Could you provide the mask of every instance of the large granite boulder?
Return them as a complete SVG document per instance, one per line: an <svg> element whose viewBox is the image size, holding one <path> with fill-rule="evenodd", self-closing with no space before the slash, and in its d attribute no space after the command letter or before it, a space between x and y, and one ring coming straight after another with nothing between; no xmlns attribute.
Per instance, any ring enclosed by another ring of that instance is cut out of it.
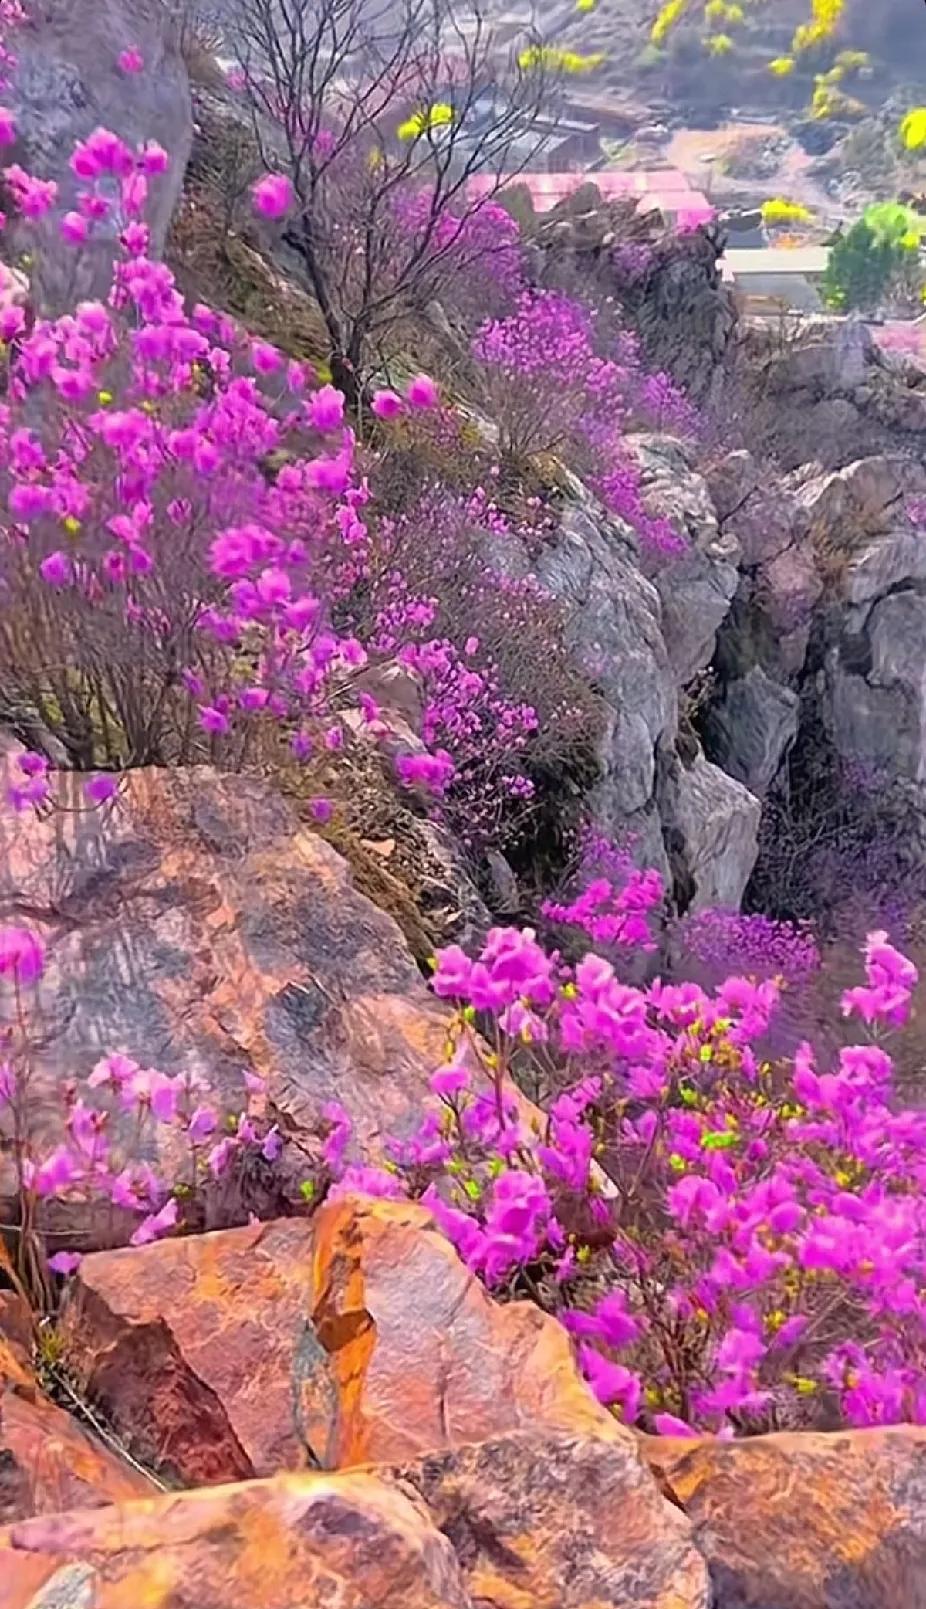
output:
<svg viewBox="0 0 926 1609"><path fill-rule="evenodd" d="M82 778L70 772L55 775L59 808L42 817L0 805L0 921L25 921L45 939L48 964L37 995L43 1029L33 1057L29 1113L36 1137L54 1145L62 1137L63 1088L72 1078L81 1084L101 1056L119 1050L168 1074L195 1073L207 1080L226 1109L241 1109L246 1071L265 1078L269 1109L288 1141L297 1199L326 1101L340 1101L351 1112L361 1153L377 1154L384 1138L416 1128L432 1071L443 1060L447 1014L430 993L394 921L354 889L347 863L297 819L287 803L256 778L200 768L185 770L139 769L126 774L114 804L102 811L86 806ZM82 1232L105 1239L106 1227L76 1200L67 1205L67 1227L80 1244ZM0 799L5 799L11 774L0 765Z"/></svg>
<svg viewBox="0 0 926 1609"><path fill-rule="evenodd" d="M207 1482L195 1509L213 1515L214 1550L191 1518L191 1559L206 1581L226 1581L225 1609L290 1609L287 1595L246 1597L250 1577L240 1555L239 1512L262 1535L264 1511L282 1503L313 1552L324 1532L302 1522L302 1500L328 1503L347 1492L358 1506L343 1521L344 1534L372 1535L388 1560L390 1537L379 1532L387 1478L410 1496L456 1553L466 1609L709 1609L707 1573L685 1517L664 1499L640 1457L635 1437L596 1402L579 1374L565 1329L531 1303L496 1303L466 1268L423 1208L405 1203L350 1197L327 1204L311 1222L290 1220L88 1256L71 1288L58 1338L71 1378L133 1452L170 1482ZM41 1532L0 1532L0 1555L38 1552L91 1567L103 1549L114 1577L139 1589L149 1580L130 1540L118 1546L116 1529L89 1531L62 1520ZM361 1546L340 1597L310 1599L372 1609L393 1602ZM340 1475L263 1485L221 1485L281 1471L355 1469L355 1486ZM162 1545L173 1566L172 1510L152 1503L146 1513L162 1522ZM120 1511L123 1538L141 1533L140 1507ZM423 1570L424 1529L414 1528Z"/></svg>
<svg viewBox="0 0 926 1609"><path fill-rule="evenodd" d="M497 1305L466 1269L424 1209L408 1203L349 1198L325 1205L312 1221L295 1218L85 1257L69 1295L60 1331L71 1374L138 1456L171 1478L198 1484L270 1475L282 1469L339 1468L371 1462L394 1462L529 1427L603 1436L619 1430L578 1377L566 1331L530 1303Z"/></svg>
<svg viewBox="0 0 926 1609"><path fill-rule="evenodd" d="M450 1541L434 1527L420 1501L368 1473L331 1476L304 1474L188 1492L167 1493L149 1501L35 1519L0 1530L0 1574L4 1609L168 1609L295 1609L296 1604L329 1609L474 1609Z"/></svg>
<svg viewBox="0 0 926 1609"><path fill-rule="evenodd" d="M568 645L577 667L601 696L603 715L597 749L599 777L584 801L586 812L599 829L618 839L633 836L646 863L667 870L655 794L656 752L661 739L673 737L677 721L677 688L662 629L660 596L641 568L636 541L628 527L604 514L575 482L575 497L565 504L554 540L533 560L522 554L521 573L531 572L566 609Z"/></svg>
<svg viewBox="0 0 926 1609"><path fill-rule="evenodd" d="M726 683L720 698L712 704L704 723L705 740L712 760L759 798L763 797L775 778L797 734L800 698L793 690L769 677L760 664L754 664L745 675Z"/></svg>
<svg viewBox="0 0 926 1609"><path fill-rule="evenodd" d="M910 1427L833 1434L791 1433L732 1441L662 1441L646 1438L645 1453L666 1490L687 1512L710 1568L714 1609L922 1609L926 1606L926 1429Z"/></svg>
<svg viewBox="0 0 926 1609"><path fill-rule="evenodd" d="M761 803L742 783L707 760L699 750L691 759L682 759L674 753L661 765L659 794L660 810L679 906L692 911L715 905L738 908L756 860Z"/></svg>
<svg viewBox="0 0 926 1609"><path fill-rule="evenodd" d="M852 621L828 656L825 687L825 706L838 752L892 777L926 785L926 597L918 591L906 590L890 593L873 604L863 620Z"/></svg>
<svg viewBox="0 0 926 1609"><path fill-rule="evenodd" d="M721 530L706 480L693 466L693 456L683 444L671 438L638 435L631 438L635 454L640 462L645 502L651 514L668 517L687 543L686 551L660 566L654 578L661 605L661 626L670 664L678 685L686 685L696 673L709 664L714 652L717 631L727 614L738 584L739 541L729 528Z"/></svg>
<svg viewBox="0 0 926 1609"><path fill-rule="evenodd" d="M15 160L39 177L54 179L59 185L58 206L38 223L13 223L8 234L14 249L30 253L34 299L42 311L57 315L83 298L106 295L116 248L114 228L98 223L91 242L78 252L63 242L57 229L61 213L74 207L79 184L68 165L74 144L102 125L133 145L156 139L172 157L169 172L150 181L147 220L151 228L153 254L162 253L172 213L179 197L192 140L192 115L187 71L181 53L181 7L154 0L42 0L28 9L28 22L14 32L17 65L4 99L16 115L18 140L6 160ZM145 59L143 73L125 73L118 63L121 52L136 47Z"/></svg>

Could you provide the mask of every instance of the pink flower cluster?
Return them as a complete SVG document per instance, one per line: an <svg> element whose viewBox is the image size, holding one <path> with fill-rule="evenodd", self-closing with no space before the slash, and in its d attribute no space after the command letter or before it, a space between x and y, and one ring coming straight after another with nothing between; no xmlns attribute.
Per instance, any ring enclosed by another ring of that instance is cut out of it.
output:
<svg viewBox="0 0 926 1609"><path fill-rule="evenodd" d="M0 1142L17 1157L20 1193L34 1204L28 1219L40 1221L44 1202L95 1198L139 1220L129 1239L140 1246L184 1227L187 1212L221 1187L233 1190L235 1175L249 1159L275 1164L282 1150L282 1137L265 1119L264 1081L246 1073L246 1102L240 1110L223 1113L206 1081L193 1071L172 1076L143 1066L124 1054L107 1055L90 1071L83 1093L71 1082L62 1088L62 1141L44 1150L29 1127L32 1068L27 1004L39 987L46 967L46 948L40 937L29 928L0 929L0 978L14 981L20 1007L5 1046L6 1058L0 1070ZM150 1158L165 1157L179 1146L187 1158L179 1173L172 1163L170 1181ZM70 1273L78 1260L73 1253L58 1253L49 1262L55 1272Z"/></svg>
<svg viewBox="0 0 926 1609"><path fill-rule="evenodd" d="M799 983L820 968L821 956L817 943L807 924L797 924L759 914L746 914L730 909L712 907L689 915L676 924L676 937L686 960L696 960L710 967L720 976L735 965L753 975L780 978L790 984Z"/></svg>
<svg viewBox="0 0 926 1609"><path fill-rule="evenodd" d="M646 549L659 557L682 552L687 544L667 519L650 516L643 501L640 472L625 435L632 417L686 434L694 428L696 414L666 373L647 374L641 366L638 342L626 331L609 340L599 335L595 310L557 291L524 291L512 313L485 322L474 337L473 352L482 365L483 381L501 430L503 452L519 463L535 455L557 452L584 476L608 509L632 525Z"/></svg>
<svg viewBox="0 0 926 1609"><path fill-rule="evenodd" d="M926 1115L897 1103L890 1056L879 1042L847 1046L823 1069L805 1043L787 1063L768 1064L757 1050L776 1010L777 984L730 975L712 995L686 983L629 987L595 954L571 968L539 945L533 932L496 929L475 961L454 946L436 956L434 990L459 1005L457 1049L431 1081L440 1109L426 1116L417 1135L396 1145L383 1180L423 1199L469 1266L496 1290L543 1292L574 1337L591 1387L627 1420L667 1435L707 1430L726 1435L808 1424L835 1404L847 1425L926 1421ZM843 1008L881 1030L906 1021L917 976L911 963L877 932L865 944L866 984L845 994ZM515 1097L508 1070L535 1057L540 1068L561 1067L568 1081L540 1131ZM346 1166L350 1135L346 1116L339 1129L335 1176ZM492 1053L470 1027L475 1012L488 1027Z"/></svg>
<svg viewBox="0 0 926 1609"><path fill-rule="evenodd" d="M76 147L70 164L82 183L77 209L61 226L78 245L101 219L116 219L123 249L108 302L85 302L56 321L39 320L27 334L25 309L15 305L4 312L2 335L18 341L0 431L0 486L9 518L2 534L12 604L38 590L55 639L47 655L56 662L66 641L76 669L96 638L107 641L109 657L146 681L127 703L123 678L105 690L135 752L160 754L141 704L152 702L175 731L174 700L182 691L195 703L197 727L210 747L269 721L284 725L296 756L306 760L322 746L335 709L354 699L351 685L369 657L361 641L334 628L332 612L365 577L369 539L365 510L371 498L339 391L265 341L247 337L231 320L200 304L187 311L167 267L147 257L148 235L143 219L149 178L165 169L166 155L153 141L135 151L101 128ZM33 756L14 790L18 806L46 803L49 790L42 757ZM24 210L34 217L54 203L54 187L16 172L11 181ZM426 411L439 401L434 381L419 373L406 388L407 407ZM89 802L104 803L117 786L97 778ZM288 459L272 479L264 467L274 452Z"/></svg>
<svg viewBox="0 0 926 1609"><path fill-rule="evenodd" d="M544 901L541 913L552 923L578 928L597 948L625 947L652 951L657 947L651 933L649 918L663 904L664 892L661 876L654 870L633 868L619 886L606 877L594 878L569 901Z"/></svg>

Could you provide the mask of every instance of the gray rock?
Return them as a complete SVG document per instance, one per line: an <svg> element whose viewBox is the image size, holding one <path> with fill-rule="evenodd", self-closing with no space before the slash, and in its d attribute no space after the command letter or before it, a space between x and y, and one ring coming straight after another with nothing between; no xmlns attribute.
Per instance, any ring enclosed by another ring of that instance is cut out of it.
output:
<svg viewBox="0 0 926 1609"><path fill-rule="evenodd" d="M675 683L661 628L658 592L638 568L632 542L621 526L576 503L566 507L557 539L545 549L536 566L537 579L568 607L568 640L576 662L600 691L610 711L600 753L602 779L598 789L606 791L611 819L626 818L643 809L653 796L656 746L663 734L674 732L677 701Z"/></svg>
<svg viewBox="0 0 926 1609"><path fill-rule="evenodd" d="M699 753L692 764L684 765L676 760L662 781L660 804L666 837L677 878L683 885L689 909L697 910L713 905L738 908L757 857L757 837L761 813L761 803L743 786Z"/></svg>
<svg viewBox="0 0 926 1609"><path fill-rule="evenodd" d="M662 606L663 631L671 665L679 684L684 685L700 670L709 664L714 653L717 631L728 614L739 579L735 564L722 562L694 548L688 554L673 562L656 580Z"/></svg>
<svg viewBox="0 0 926 1609"><path fill-rule="evenodd" d="M847 633L829 655L827 665L828 713L836 747L843 755L917 784L926 783L926 597L909 591L892 594L874 603L863 630L854 635Z"/></svg>
<svg viewBox="0 0 926 1609"><path fill-rule="evenodd" d="M808 543L798 546L790 546L761 568L757 576L762 609L772 627L785 636L809 630L814 608L823 594L824 586L813 552Z"/></svg>
<svg viewBox="0 0 926 1609"><path fill-rule="evenodd" d="M772 560L782 553L793 543L795 534L795 513L793 499L783 492L770 495L761 490L751 496L732 514L726 527L739 543L742 563L746 568L753 568Z"/></svg>
<svg viewBox="0 0 926 1609"><path fill-rule="evenodd" d="M831 474L813 476L798 489L796 496L799 523L805 532L835 548L849 549L859 537L884 531L896 524L904 497L926 489L926 473L921 466L902 456L881 454L858 460Z"/></svg>
<svg viewBox="0 0 926 1609"><path fill-rule="evenodd" d="M878 357L876 344L868 326L860 320L823 318L808 323L803 339L774 364L771 377L777 389L807 389L825 395L850 391L864 382Z"/></svg>
<svg viewBox="0 0 926 1609"><path fill-rule="evenodd" d="M851 555L842 574L837 580L836 587L839 595L851 604L872 601L905 582L926 580L926 543L921 533L909 528L877 534Z"/></svg>
<svg viewBox="0 0 926 1609"><path fill-rule="evenodd" d="M646 503L650 512L668 517L688 537L689 551L661 569L654 579L662 606L662 630L670 662L678 683L684 684L709 663L714 651L717 631L727 614L738 584L739 543L731 531L721 532L706 479L692 469L684 445L671 438L651 436L632 437L634 450L641 464Z"/></svg>
<svg viewBox="0 0 926 1609"><path fill-rule="evenodd" d="M815 439L825 439L828 434L838 441L847 432L858 425L860 416L858 408L845 397L823 398L811 408L809 425Z"/></svg>
<svg viewBox="0 0 926 1609"><path fill-rule="evenodd" d="M706 483L718 520L722 523L729 519L752 495L758 489L760 476L759 469L750 452L744 449L738 449L727 454L714 466L705 471Z"/></svg>
<svg viewBox="0 0 926 1609"><path fill-rule="evenodd" d="M107 291L116 248L114 227L98 223L91 243L78 251L62 242L58 226L61 213L74 207L80 185L68 166L74 143L102 125L133 145L154 138L169 151L170 171L149 181L148 219L154 255L162 253L172 212L179 196L192 140L192 117L187 72L179 48L179 10L161 0L38 0L28 24L16 34L17 66L5 101L17 115L18 141L6 159L16 161L38 176L58 181L58 205L38 223L11 223L8 239L15 251L28 252L33 260L33 295L41 311L57 314L82 298L103 296ZM117 65L120 52L134 46L144 54L145 70L140 75L125 74Z"/></svg>
<svg viewBox="0 0 926 1609"><path fill-rule="evenodd" d="M713 760L760 798L767 792L797 734L799 699L793 691L770 678L760 665L754 665L746 675L727 684L722 699L712 706L706 721L705 740Z"/></svg>

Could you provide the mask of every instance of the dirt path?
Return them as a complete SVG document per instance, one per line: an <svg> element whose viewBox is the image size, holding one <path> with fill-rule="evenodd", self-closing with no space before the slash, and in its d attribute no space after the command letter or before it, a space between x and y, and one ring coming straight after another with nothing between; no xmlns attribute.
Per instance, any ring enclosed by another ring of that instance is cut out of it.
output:
<svg viewBox="0 0 926 1609"><path fill-rule="evenodd" d="M665 162L685 173L715 201L732 202L741 199L780 195L809 207L820 224L830 228L849 216L846 208L826 191L807 171L813 160L789 134L784 124L771 122L729 123L711 130L685 129L678 131L665 146ZM720 160L744 136L762 140L788 141L775 173L764 179L735 179L723 173Z"/></svg>

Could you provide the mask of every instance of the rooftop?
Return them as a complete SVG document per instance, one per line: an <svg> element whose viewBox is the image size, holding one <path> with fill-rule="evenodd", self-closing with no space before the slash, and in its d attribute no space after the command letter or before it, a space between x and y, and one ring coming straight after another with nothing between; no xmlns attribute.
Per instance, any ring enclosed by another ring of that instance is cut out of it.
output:
<svg viewBox="0 0 926 1609"><path fill-rule="evenodd" d="M514 174L506 182L525 185L530 192L535 209L540 212L549 210L587 184L594 184L605 200L638 199L642 211L659 209L674 215L689 213L699 221L707 221L715 215L713 207L702 192L692 189L686 176L677 170L666 168L643 171L607 170L588 172L534 173ZM499 183L492 175L475 175L469 182L470 197L494 193Z"/></svg>
<svg viewBox="0 0 926 1609"><path fill-rule="evenodd" d="M824 245L789 248L772 247L752 248L729 248L724 252L721 262L724 278L738 280L755 275L818 275L825 271L829 258L829 248Z"/></svg>

